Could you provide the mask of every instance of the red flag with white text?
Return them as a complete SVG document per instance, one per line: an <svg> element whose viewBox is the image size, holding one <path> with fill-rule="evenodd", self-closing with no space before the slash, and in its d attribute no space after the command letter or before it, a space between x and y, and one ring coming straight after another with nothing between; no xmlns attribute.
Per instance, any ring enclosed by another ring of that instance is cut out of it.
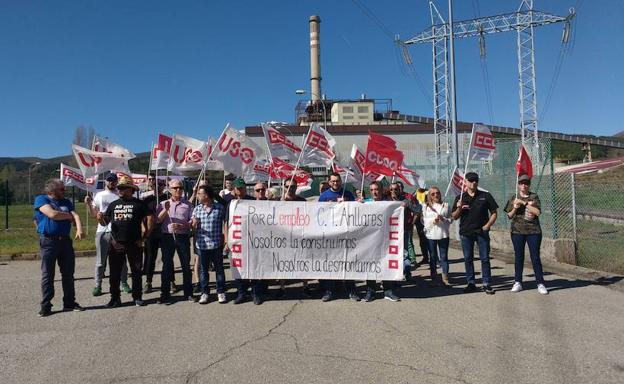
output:
<svg viewBox="0 0 624 384"><path fill-rule="evenodd" d="M403 162L403 152L397 149L396 148L396 142L388 137L370 132L369 137L366 154L366 163L365 170L378 173L382 175L391 176L399 169Z"/></svg>
<svg viewBox="0 0 624 384"><path fill-rule="evenodd" d="M479 124L473 124L473 128L472 132L471 141L468 158L472 160L490 161L494 159L496 150L494 137L490 130L487 126Z"/></svg>

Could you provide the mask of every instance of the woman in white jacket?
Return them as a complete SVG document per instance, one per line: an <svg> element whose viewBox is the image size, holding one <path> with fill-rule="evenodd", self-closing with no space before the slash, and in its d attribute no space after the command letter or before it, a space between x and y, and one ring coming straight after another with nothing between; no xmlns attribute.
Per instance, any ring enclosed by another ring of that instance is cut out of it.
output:
<svg viewBox="0 0 624 384"><path fill-rule="evenodd" d="M430 274L432 282L437 282L437 264L439 259L442 270L442 275L441 284L446 287L450 287L449 280L449 266L448 259L449 237L449 228L452 221L448 204L442 201L442 197L439 188L433 186L429 188L427 196L423 205L423 213L422 218L424 226L424 230L427 240L430 259Z"/></svg>

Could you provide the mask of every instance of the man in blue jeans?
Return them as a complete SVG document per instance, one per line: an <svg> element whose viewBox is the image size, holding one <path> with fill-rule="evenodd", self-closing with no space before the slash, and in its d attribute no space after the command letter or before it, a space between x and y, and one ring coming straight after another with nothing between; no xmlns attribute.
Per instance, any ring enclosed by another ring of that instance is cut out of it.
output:
<svg viewBox="0 0 624 384"><path fill-rule="evenodd" d="M498 205L490 193L478 189L479 176L472 171L465 174L466 191L457 197L453 205L454 209L451 216L455 220L460 219L459 230L464 257L466 273L467 285L463 292L471 292L476 291L474 266L473 262L475 241L478 245L482 271L482 290L489 295L495 294L490 284L491 271L489 258L490 244L489 230L496 220Z"/></svg>
<svg viewBox="0 0 624 384"><path fill-rule="evenodd" d="M51 179L45 185L44 194L36 196L34 204L35 219L39 236L42 279L41 283L42 295L41 308L39 312L40 317L50 316L52 306L51 301L54 296L54 286L55 264L58 262L62 278L63 296L63 311L82 311L83 309L75 300L74 272L75 266L75 256L70 232L73 221L76 225L76 239L82 239L83 235L80 219L70 200L64 198L65 186L60 179Z"/></svg>
<svg viewBox="0 0 624 384"><path fill-rule="evenodd" d="M176 251L178 255L182 269L184 297L190 302L195 302L192 292L192 280L190 265L190 225L193 207L187 200L183 198L184 191L182 181L173 179L169 184L169 189L171 193L171 198L160 203L157 209L157 222L162 224L162 239L161 241L163 266L161 276L161 293L159 302L162 304L171 304L170 291L170 286L174 267L173 258Z"/></svg>

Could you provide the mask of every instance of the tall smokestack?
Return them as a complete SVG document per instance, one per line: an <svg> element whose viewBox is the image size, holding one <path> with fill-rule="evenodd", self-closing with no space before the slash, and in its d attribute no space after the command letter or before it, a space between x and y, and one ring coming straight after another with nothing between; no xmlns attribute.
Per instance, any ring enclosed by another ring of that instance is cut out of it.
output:
<svg viewBox="0 0 624 384"><path fill-rule="evenodd" d="M320 24L321 20L319 16L314 15L309 17L310 31L310 48L311 70L311 99L313 103L319 101L321 98L321 81L320 58Z"/></svg>

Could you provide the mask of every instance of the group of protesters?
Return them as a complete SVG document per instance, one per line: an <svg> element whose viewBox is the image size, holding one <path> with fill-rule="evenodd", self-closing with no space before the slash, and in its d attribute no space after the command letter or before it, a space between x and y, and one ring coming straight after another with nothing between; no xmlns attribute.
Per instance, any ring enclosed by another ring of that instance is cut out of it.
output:
<svg viewBox="0 0 624 384"><path fill-rule="evenodd" d="M197 183L190 198L186 199L183 182L177 179L157 180L152 174L148 181L149 190L140 195L131 178L110 173L105 178L105 188L93 196L84 197L90 215L98 219L93 296L102 296L102 283L107 263L109 267L110 299L105 307L112 308L122 306L121 292L131 293L135 306L144 306L143 294L153 292L152 281L159 249L162 263L159 303L167 305L173 302L172 294L178 290L175 280L174 257L177 253L181 265L183 300L207 304L210 300L209 269L213 269L216 276L216 302L227 303L224 259L228 254L227 236L229 204L235 200L258 200L307 201L296 193L297 184L294 178L285 180L283 193L260 182L253 185L253 196L247 194L247 185L242 178L226 180L223 190L217 193L205 179ZM423 257L421 264L428 262L431 282L435 286L450 287L448 253L451 221L459 220L459 233L464 257L466 280L465 292L477 291L473 261L475 242L478 248L481 265L481 290L487 294L495 294L491 285L490 250L490 230L497 218L498 205L490 193L478 188L479 176L471 171L465 175L466 189L450 204L444 201L439 188L420 189L413 195L406 193L401 182L392 181L386 190L381 182L371 182L366 193L358 191L355 196L344 188L340 174L334 173L320 186L318 202L358 201L367 204L383 201L398 201L404 208L405 215L404 240L404 277L409 281L416 256L412 239L416 229ZM46 183L44 193L35 199L34 208L41 249L42 293L40 316L50 316L54 291L55 264L58 263L62 278L63 294L63 310L82 311L83 307L75 301L74 279L75 257L70 233L72 222L76 227L75 239L83 239L82 223L71 202L64 197L65 187L62 181L53 178ZM530 189L530 178L526 175L519 175L517 192L509 198L504 210L511 221L511 238L515 251L515 280L511 292L522 291L522 283L525 245L528 245L539 293L546 294L540 258L541 231L539 222L540 200ZM253 304L261 304L267 297L269 283L280 286L275 296L284 295L284 281L235 279L236 296L233 302L239 304L247 300L250 289ZM376 298L377 281L366 281L366 290L362 299L354 281L343 281L347 296L352 300L369 302ZM336 280L319 280L320 295L323 302L332 300L336 295ZM397 281L382 281L384 299L400 301ZM308 283L303 281L303 295L311 295ZM129 264L132 286L128 284L128 269Z"/></svg>

